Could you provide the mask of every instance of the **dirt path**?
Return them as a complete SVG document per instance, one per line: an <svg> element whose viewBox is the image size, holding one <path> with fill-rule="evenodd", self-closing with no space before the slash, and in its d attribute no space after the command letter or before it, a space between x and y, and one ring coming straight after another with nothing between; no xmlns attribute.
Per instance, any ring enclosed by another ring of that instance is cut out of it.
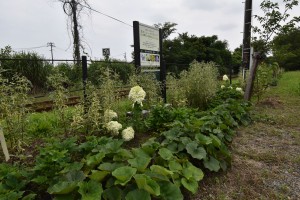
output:
<svg viewBox="0 0 300 200"><path fill-rule="evenodd" d="M279 95L276 91L271 93L260 103L255 105L253 113L254 118L254 122L247 127L243 127L237 130L237 134L232 145L232 156L233 154L232 167L226 172L222 172L216 175L215 174L208 177L201 183L199 192L190 199L237 199L241 200L268 199L293 199L297 200L300 199L300 96L288 94L284 95Z"/></svg>

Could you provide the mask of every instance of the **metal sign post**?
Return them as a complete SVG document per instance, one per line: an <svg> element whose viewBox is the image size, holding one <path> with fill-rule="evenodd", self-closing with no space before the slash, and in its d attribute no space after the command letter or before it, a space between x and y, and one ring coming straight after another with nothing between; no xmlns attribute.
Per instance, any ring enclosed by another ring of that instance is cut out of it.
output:
<svg viewBox="0 0 300 200"><path fill-rule="evenodd" d="M134 44L134 58L135 66L138 71L151 72L160 72L160 79L162 87L162 97L166 103L165 86L166 88L165 80L166 74L165 65L163 64L162 53L162 36L161 29L155 28L155 27L140 23L137 21L133 21Z"/></svg>

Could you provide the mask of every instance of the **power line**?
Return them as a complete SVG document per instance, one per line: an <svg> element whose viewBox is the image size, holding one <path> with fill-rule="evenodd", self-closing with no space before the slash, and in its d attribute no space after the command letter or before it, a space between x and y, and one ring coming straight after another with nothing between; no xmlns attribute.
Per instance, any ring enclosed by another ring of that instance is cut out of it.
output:
<svg viewBox="0 0 300 200"><path fill-rule="evenodd" d="M99 11L92 8L88 6L82 5L81 3L81 6L89 9L93 11L103 15L114 20L124 24L128 26L133 27L133 26L123 21L111 16Z"/></svg>
<svg viewBox="0 0 300 200"><path fill-rule="evenodd" d="M22 49L26 50L35 49L47 47L48 46L43 45L43 46L34 47L20 48L13 48L17 50L19 49L22 50Z"/></svg>

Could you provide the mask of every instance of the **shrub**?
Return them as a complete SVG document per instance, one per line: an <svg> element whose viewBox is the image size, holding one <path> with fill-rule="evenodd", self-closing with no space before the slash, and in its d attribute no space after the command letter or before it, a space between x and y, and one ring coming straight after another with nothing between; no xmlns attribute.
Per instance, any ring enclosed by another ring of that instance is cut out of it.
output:
<svg viewBox="0 0 300 200"><path fill-rule="evenodd" d="M179 87L183 88L185 91L185 95L189 105L193 107L197 107L204 110L207 106L210 99L214 96L217 91L218 87L218 83L217 79L218 75L218 70L214 63L203 63L205 62L200 63L195 61L195 62L191 63L190 67L188 71L183 71L180 75Z"/></svg>

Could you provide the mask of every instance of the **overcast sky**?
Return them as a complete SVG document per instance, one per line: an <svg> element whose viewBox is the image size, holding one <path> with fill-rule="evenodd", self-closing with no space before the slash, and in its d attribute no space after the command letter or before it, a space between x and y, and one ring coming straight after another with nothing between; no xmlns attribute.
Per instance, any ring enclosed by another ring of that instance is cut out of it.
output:
<svg viewBox="0 0 300 200"><path fill-rule="evenodd" d="M131 26L133 21L139 21L145 24L152 25L158 23L173 22L178 24L177 29L178 33L188 32L189 35L204 36L208 36L217 35L220 40L226 40L229 45L229 49L232 50L239 46L242 42L242 37L244 14L244 5L241 0L106 0L87 0L92 8L123 21L129 25L123 24L93 11L82 13L81 22L83 29L84 38L86 50L92 59L97 59L102 58L102 48L110 48L111 52L111 57L124 60L124 54L126 51L127 60L131 60L131 56L133 40L133 31ZM0 0L0 48L10 45L16 51L24 50L26 51L33 50L41 54L47 58L51 58L50 47L47 47L47 43L51 42L55 43L54 54L54 58L59 59L72 59L72 38L70 32L67 28L67 18L63 11L61 3L56 0ZM253 14L260 14L259 5L262 0L253 0ZM299 5L294 11L294 13L300 13ZM178 34L176 33L171 36L175 38ZM42 48L28 49L32 47L40 47Z"/></svg>

